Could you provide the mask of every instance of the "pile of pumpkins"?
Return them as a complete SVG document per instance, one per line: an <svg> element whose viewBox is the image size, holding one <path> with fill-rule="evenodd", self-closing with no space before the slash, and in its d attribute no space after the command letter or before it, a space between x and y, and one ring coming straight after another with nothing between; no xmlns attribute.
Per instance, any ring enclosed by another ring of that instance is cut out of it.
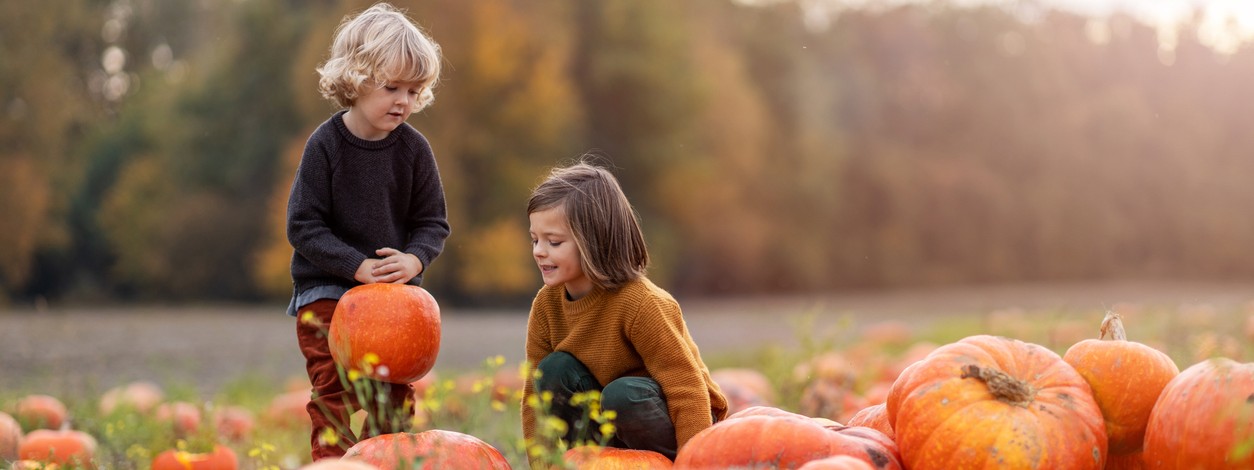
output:
<svg viewBox="0 0 1254 470"><path fill-rule="evenodd" d="M676 468L931 469L987 468L1062 469L1254 469L1254 365L1220 357L1200 361L1181 372L1167 354L1142 343L1127 340L1119 314L1111 312L1102 321L1100 338L1077 341L1061 356L1040 345L999 336L975 335L938 347L900 372L892 382L884 403L862 408L842 426L827 419L774 413L768 418L738 419L739 415L764 407L751 407L695 436L678 454ZM832 463L833 456L853 457L859 463Z"/></svg>

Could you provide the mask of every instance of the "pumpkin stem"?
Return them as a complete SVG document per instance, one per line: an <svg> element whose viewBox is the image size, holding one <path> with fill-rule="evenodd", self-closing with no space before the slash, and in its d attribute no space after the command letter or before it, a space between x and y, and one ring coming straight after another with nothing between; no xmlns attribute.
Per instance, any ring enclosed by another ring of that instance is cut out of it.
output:
<svg viewBox="0 0 1254 470"><path fill-rule="evenodd" d="M1106 340L1109 332L1110 340L1121 341L1127 341L1126 333L1119 314L1112 311L1108 310L1105 315L1100 327L1100 339Z"/></svg>
<svg viewBox="0 0 1254 470"><path fill-rule="evenodd" d="M961 378L975 378L983 381L996 399L1015 406L1028 407L1033 401L1036 391L1031 385L999 370L991 368L982 368L976 365L970 364L963 366Z"/></svg>

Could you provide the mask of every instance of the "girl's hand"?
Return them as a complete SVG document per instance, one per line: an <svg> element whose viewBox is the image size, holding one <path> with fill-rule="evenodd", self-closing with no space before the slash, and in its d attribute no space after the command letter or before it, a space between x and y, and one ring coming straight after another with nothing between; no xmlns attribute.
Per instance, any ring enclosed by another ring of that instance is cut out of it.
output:
<svg viewBox="0 0 1254 470"><path fill-rule="evenodd" d="M376 250L376 254L383 258L376 262L370 274L376 282L404 284L420 274L424 269L422 264L415 255L386 247Z"/></svg>

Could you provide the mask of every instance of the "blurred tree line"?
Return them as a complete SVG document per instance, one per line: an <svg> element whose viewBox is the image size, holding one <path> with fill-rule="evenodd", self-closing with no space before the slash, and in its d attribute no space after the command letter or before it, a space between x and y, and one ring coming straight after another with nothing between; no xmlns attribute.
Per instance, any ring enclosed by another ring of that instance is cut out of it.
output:
<svg viewBox="0 0 1254 470"><path fill-rule="evenodd" d="M447 64L435 105L409 121L432 140L447 191L453 235L426 282L442 301L472 306L528 300L540 284L527 245L526 197L548 168L595 149L616 172L641 215L655 262L650 276L674 292L690 295L746 295L982 282L1135 278L1232 279L1254 276L1254 189L1254 108L1251 104L1254 50L1246 46L1221 54L1199 43L1194 22L1166 47L1155 30L1121 15L1098 21L1047 9L1027 16L994 7L960 8L942 2L874 10L845 10L824 28L809 27L798 4L785 1L752 6L726 0L416 0L396 1L442 45ZM84 301L279 301L291 294L283 216L291 179L308 133L336 110L316 93L316 72L340 18L369 6L367 1L223 0L49 0L0 4L0 299Z"/></svg>

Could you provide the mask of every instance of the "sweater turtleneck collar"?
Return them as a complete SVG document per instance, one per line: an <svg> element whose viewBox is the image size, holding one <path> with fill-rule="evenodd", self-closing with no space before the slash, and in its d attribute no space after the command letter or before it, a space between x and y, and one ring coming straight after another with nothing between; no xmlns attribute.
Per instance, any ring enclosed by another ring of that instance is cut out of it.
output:
<svg viewBox="0 0 1254 470"><path fill-rule="evenodd" d="M348 128L344 121L343 117L347 110L341 110L334 115L332 120L337 130L347 142L354 146L366 149L373 150L385 148L390 146L398 140L401 133L394 130L382 139L373 141L360 138L353 134ZM402 127L407 124L401 123Z"/></svg>

